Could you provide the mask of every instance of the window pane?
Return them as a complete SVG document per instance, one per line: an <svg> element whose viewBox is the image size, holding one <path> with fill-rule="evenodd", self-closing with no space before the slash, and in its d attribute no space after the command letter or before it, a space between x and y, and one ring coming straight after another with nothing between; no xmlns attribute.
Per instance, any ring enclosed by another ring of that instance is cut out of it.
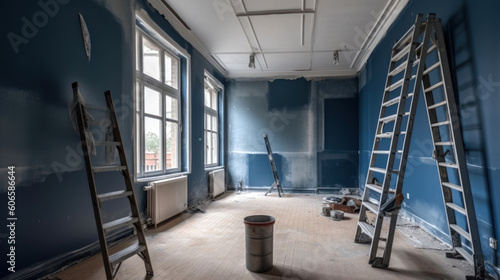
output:
<svg viewBox="0 0 500 280"><path fill-rule="evenodd" d="M140 61L140 56L139 39L140 41L139 31L136 30L136 45L135 43L136 51L136 70L139 71Z"/></svg>
<svg viewBox="0 0 500 280"><path fill-rule="evenodd" d="M145 100L145 113L161 116L161 105L162 107L161 98L161 93L155 90L145 87L144 102Z"/></svg>
<svg viewBox="0 0 500 280"><path fill-rule="evenodd" d="M140 136L142 132L140 125L140 114L138 113L136 113L136 132L135 137L136 137L135 141L136 153L135 155L136 159L136 174L139 174L141 169L140 163L141 163L140 159L141 149L138 147L141 147L140 143Z"/></svg>
<svg viewBox="0 0 500 280"><path fill-rule="evenodd" d="M161 170L163 161L162 154L162 134L161 132L162 124L161 120L146 117L144 118L145 134L145 160L144 165L145 171L152 171Z"/></svg>
<svg viewBox="0 0 500 280"><path fill-rule="evenodd" d="M178 87L178 66L179 64L177 59L167 54L165 54L165 84L177 89Z"/></svg>
<svg viewBox="0 0 500 280"><path fill-rule="evenodd" d="M211 98L210 97L210 92L206 87L205 90L205 106L210 107Z"/></svg>
<svg viewBox="0 0 500 280"><path fill-rule="evenodd" d="M218 137L217 133L212 133L212 163L218 163Z"/></svg>
<svg viewBox="0 0 500 280"><path fill-rule="evenodd" d="M207 114L205 115L206 123L206 130L211 130L211 116Z"/></svg>
<svg viewBox="0 0 500 280"><path fill-rule="evenodd" d="M212 119L212 130L214 131L218 131L218 128L217 117L213 116L211 117Z"/></svg>
<svg viewBox="0 0 500 280"><path fill-rule="evenodd" d="M166 99L166 118L175 119L173 120L178 120L178 100L167 95L165 101Z"/></svg>
<svg viewBox="0 0 500 280"><path fill-rule="evenodd" d="M160 81L160 48L155 45L150 41L143 37L143 72L147 75L159 81Z"/></svg>
<svg viewBox="0 0 500 280"><path fill-rule="evenodd" d="M167 140L166 147L167 147L166 156L167 168L177 168L179 160L178 159L178 124L173 122L167 122L166 127L166 142Z"/></svg>
<svg viewBox="0 0 500 280"><path fill-rule="evenodd" d="M206 147L206 164L212 164L212 151L211 153L212 148L212 144L210 132L206 132L206 136L205 141L207 146Z"/></svg>
<svg viewBox="0 0 500 280"><path fill-rule="evenodd" d="M212 108L215 110L217 110L217 106L218 108L217 103L218 105L217 98L218 94L214 91L211 91L212 104Z"/></svg>

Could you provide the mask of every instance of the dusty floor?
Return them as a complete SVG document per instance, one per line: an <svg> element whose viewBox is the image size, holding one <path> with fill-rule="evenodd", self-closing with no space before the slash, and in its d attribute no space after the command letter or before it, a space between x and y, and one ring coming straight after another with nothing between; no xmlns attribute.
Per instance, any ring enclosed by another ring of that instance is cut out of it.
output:
<svg viewBox="0 0 500 280"><path fill-rule="evenodd" d="M262 193L230 193L222 196L207 206L204 213L178 215L155 229L146 231L155 274L154 279L238 279L394 279L464 279L466 274L471 275L472 269L465 261L445 258L440 244L432 244L432 237L425 241L425 249L414 247L419 244L418 240L427 234L421 232L417 234L410 224L402 226L409 234L416 233L409 238L397 230L391 260L389 269L372 268L368 263L369 244L357 244L353 242L357 219L357 214L345 214L343 221L334 221L320 215L323 196L287 194L280 199L275 192L265 197ZM245 266L245 238L243 217L256 214L272 215L277 219L274 228L274 268L266 273L250 273ZM53 279L105 279L101 256L96 255L49 278ZM145 273L143 262L137 255L123 262L116 279L144 279Z"/></svg>

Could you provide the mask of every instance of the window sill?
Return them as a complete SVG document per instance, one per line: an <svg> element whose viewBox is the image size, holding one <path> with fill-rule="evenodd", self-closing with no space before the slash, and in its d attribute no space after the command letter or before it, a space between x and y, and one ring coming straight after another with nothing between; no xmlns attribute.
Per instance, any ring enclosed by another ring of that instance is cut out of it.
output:
<svg viewBox="0 0 500 280"><path fill-rule="evenodd" d="M208 166L210 167L205 167L205 171L213 171L223 169L226 167L224 166Z"/></svg>
<svg viewBox="0 0 500 280"><path fill-rule="evenodd" d="M135 179L135 182L139 182L140 183L156 181L161 180L178 177L181 176L190 174L190 172L181 172L177 173L164 175L162 175L147 177L143 177Z"/></svg>

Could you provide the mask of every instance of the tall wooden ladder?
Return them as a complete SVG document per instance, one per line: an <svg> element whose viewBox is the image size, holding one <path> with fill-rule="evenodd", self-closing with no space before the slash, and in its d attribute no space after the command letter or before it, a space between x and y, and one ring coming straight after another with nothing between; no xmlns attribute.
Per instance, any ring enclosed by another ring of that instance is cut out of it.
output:
<svg viewBox="0 0 500 280"><path fill-rule="evenodd" d="M389 265L398 213L403 196L402 189L413 126L420 91L423 90L434 149L433 153L436 160L453 249L447 256L452 257L461 256L474 265L475 273L474 279L483 279L486 275L470 185L467 170L464 149L443 33L440 20L435 18L435 14L429 14L426 21L422 21L422 15L418 15L412 28L394 45L378 122L355 238L355 242L365 242L368 236L371 240L369 262L372 266L384 268ZM382 257L376 257L380 241L386 241ZM382 237L384 217L389 220L389 224ZM367 211L373 212L375 220L374 224L370 223Z"/></svg>
<svg viewBox="0 0 500 280"><path fill-rule="evenodd" d="M114 105L110 91L105 92L105 96L107 108L97 108L93 106L86 106L79 92L78 83L72 83L74 99L78 101L75 109L85 162L88 180L102 255L107 279L113 279L116 275L123 261L137 254L143 259L148 278L153 277L153 270L149 253L135 196L135 194L128 167L121 135L119 128ZM117 191L99 194L96 184L96 173L107 172L112 172L119 171L123 175L125 184L124 189ZM130 206L131 215L111 221L104 222L102 216L101 207L104 202L122 198L126 198ZM122 250L117 250L111 247L108 240L109 234L114 230L122 228L133 227L135 231L136 242ZM116 147L119 158L119 165L112 165L94 166L92 162L92 150L95 146ZM100 131L108 130L110 138L105 141L97 141L93 143L93 139L91 139L89 126L102 126L105 125ZM109 120L100 122L90 119L87 110L101 110L107 113Z"/></svg>
<svg viewBox="0 0 500 280"><path fill-rule="evenodd" d="M272 191L273 188L277 188L276 189L280 198L283 193L283 191L282 186L280 182L277 170L273 156L271 147L269 141L268 137L265 133L263 135L265 142L269 160L274 179L275 182L274 182L265 194L265 196Z"/></svg>

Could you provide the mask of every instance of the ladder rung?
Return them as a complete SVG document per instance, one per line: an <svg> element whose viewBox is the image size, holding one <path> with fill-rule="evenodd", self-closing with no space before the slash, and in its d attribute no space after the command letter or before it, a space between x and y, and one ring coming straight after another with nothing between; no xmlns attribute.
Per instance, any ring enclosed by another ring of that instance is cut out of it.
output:
<svg viewBox="0 0 500 280"><path fill-rule="evenodd" d="M395 114L393 115L387 116L380 119L379 121L385 123L386 123L396 120L397 116L397 114Z"/></svg>
<svg viewBox="0 0 500 280"><path fill-rule="evenodd" d="M425 70L423 73L423 75L427 75L428 74L440 66L440 61L437 62L433 65Z"/></svg>
<svg viewBox="0 0 500 280"><path fill-rule="evenodd" d="M145 250L147 248L143 245L140 245L136 243L114 254L109 257L110 262L114 265L118 264L134 255L139 253Z"/></svg>
<svg viewBox="0 0 500 280"><path fill-rule="evenodd" d="M369 210L374 213L377 214L378 214L378 205L375 204L367 201L363 201L362 204L363 205Z"/></svg>
<svg viewBox="0 0 500 280"><path fill-rule="evenodd" d="M442 185L449 188L462 192L463 190L461 186L447 182L443 182Z"/></svg>
<svg viewBox="0 0 500 280"><path fill-rule="evenodd" d="M377 138L391 138L393 134L392 132L384 132L386 133L381 133L376 135Z"/></svg>
<svg viewBox="0 0 500 280"><path fill-rule="evenodd" d="M448 202L447 201L446 206L453 209L466 216L467 216L466 210L463 208L451 202Z"/></svg>
<svg viewBox="0 0 500 280"><path fill-rule="evenodd" d="M466 250L461 247L455 247L455 250L470 263L473 264L474 264L473 256L466 251Z"/></svg>
<svg viewBox="0 0 500 280"><path fill-rule="evenodd" d="M112 165L108 166L102 166L94 167L92 168L94 172L101 172L118 171L125 170L126 168L126 166Z"/></svg>
<svg viewBox="0 0 500 280"><path fill-rule="evenodd" d="M448 121L444 121L442 122L431 124L432 127L436 127L450 124L450 122Z"/></svg>
<svg viewBox="0 0 500 280"><path fill-rule="evenodd" d="M129 191L114 191L116 192L111 192L98 195L98 197L100 201L101 202L105 201L119 198L124 197L131 196L133 192Z"/></svg>
<svg viewBox="0 0 500 280"><path fill-rule="evenodd" d="M400 99L400 97L395 97L397 98L394 98L390 100L383 103L382 106L383 106L387 107L398 103Z"/></svg>
<svg viewBox="0 0 500 280"><path fill-rule="evenodd" d="M441 81L432 86L424 90L426 91L423 92L427 93L430 92L435 89L443 85L444 83L445 82Z"/></svg>
<svg viewBox="0 0 500 280"><path fill-rule="evenodd" d="M469 233L463 229L459 226L455 224L450 224L450 228L452 229L468 240L470 241L471 239L470 233Z"/></svg>
<svg viewBox="0 0 500 280"><path fill-rule="evenodd" d="M399 87L402 85L403 85L404 79L404 78L399 80L398 81L386 88L386 92L390 92Z"/></svg>
<svg viewBox="0 0 500 280"><path fill-rule="evenodd" d="M445 101L442 101L438 103L432 105L428 107L429 111L430 109L434 109L436 108L447 104L447 100L443 100Z"/></svg>
<svg viewBox="0 0 500 280"><path fill-rule="evenodd" d="M453 144L453 142L449 141L445 142L436 142L435 145L438 146L449 146Z"/></svg>
<svg viewBox="0 0 500 280"><path fill-rule="evenodd" d="M373 184L366 184L366 188L367 187L379 193L382 193L383 191L382 186L377 185ZM395 193L395 190L390 188L388 190L389 193Z"/></svg>
<svg viewBox="0 0 500 280"><path fill-rule="evenodd" d="M437 47L437 44L434 44L430 47L429 48L427 52L427 54L429 54L434 51Z"/></svg>
<svg viewBox="0 0 500 280"><path fill-rule="evenodd" d="M458 165L456 164L444 162L440 162L439 165L440 166L445 167L454 168L458 169Z"/></svg>
<svg viewBox="0 0 500 280"><path fill-rule="evenodd" d="M105 146L105 145L112 146L121 146L121 143L120 142L106 141L96 141L95 143L96 145Z"/></svg>
<svg viewBox="0 0 500 280"><path fill-rule="evenodd" d="M129 216L127 217L122 218L103 224L103 228L105 232L108 232L112 230L132 224L140 220L136 217Z"/></svg>
<svg viewBox="0 0 500 280"><path fill-rule="evenodd" d="M400 47L400 45L406 42L412 38L414 29L416 27L412 26L395 44L393 47L393 49L396 49Z"/></svg>
<svg viewBox="0 0 500 280"><path fill-rule="evenodd" d="M361 228L362 232L369 236L371 238L373 238L374 234L375 228L374 226L365 222L359 221L358 222L358 226Z"/></svg>
<svg viewBox="0 0 500 280"><path fill-rule="evenodd" d="M411 97L415 94L412 93L408 93L407 97Z"/></svg>
<svg viewBox="0 0 500 280"><path fill-rule="evenodd" d="M395 68L390 72L389 72L388 76L395 76L405 69L408 63L409 62L405 61Z"/></svg>
<svg viewBox="0 0 500 280"><path fill-rule="evenodd" d="M369 170L380 173L385 174L386 172L386 170L382 168L372 167L370 167Z"/></svg>
<svg viewBox="0 0 500 280"><path fill-rule="evenodd" d="M406 55L409 51L412 45L411 43L409 44L408 44L400 51L394 55L390 60L394 62L399 60Z"/></svg>
<svg viewBox="0 0 500 280"><path fill-rule="evenodd" d="M373 153L376 154L388 154L386 155L390 154L390 151L386 150L374 150Z"/></svg>
<svg viewBox="0 0 500 280"><path fill-rule="evenodd" d="M89 104L85 104L84 107L86 109L91 109L93 110L106 111L107 113L108 109L107 107L102 107L94 105Z"/></svg>

